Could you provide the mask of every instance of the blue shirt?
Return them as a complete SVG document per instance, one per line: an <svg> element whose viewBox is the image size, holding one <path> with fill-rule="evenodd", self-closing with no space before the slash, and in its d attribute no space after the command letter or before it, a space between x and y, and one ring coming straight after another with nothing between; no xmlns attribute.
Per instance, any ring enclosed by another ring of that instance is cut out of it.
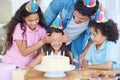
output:
<svg viewBox="0 0 120 80"><path fill-rule="evenodd" d="M114 69L115 68L119 68L119 57L118 52L115 51L117 51L116 44L115 43L111 41L105 40L98 50L96 49L96 45L94 44L91 45L85 57L85 59L89 62L93 64L101 64L106 62L107 61L112 61L112 68Z"/></svg>

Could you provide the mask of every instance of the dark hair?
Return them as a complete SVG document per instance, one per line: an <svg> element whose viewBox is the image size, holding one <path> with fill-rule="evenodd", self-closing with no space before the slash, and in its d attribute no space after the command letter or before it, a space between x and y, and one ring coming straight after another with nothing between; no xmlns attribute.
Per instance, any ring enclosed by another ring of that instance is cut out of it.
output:
<svg viewBox="0 0 120 80"><path fill-rule="evenodd" d="M102 34L103 35L107 37L107 40L112 41L116 43L116 39L117 40L119 35L117 27L117 24L115 23L110 19L106 22L104 23L97 23L95 20L91 20L89 23L89 27L91 27L95 28L95 31L98 32L98 28L101 32Z"/></svg>
<svg viewBox="0 0 120 80"><path fill-rule="evenodd" d="M75 9L73 10L76 10L80 12L83 16L88 16L89 17L95 14L95 13L99 7L99 3L98 0L96 0L96 5L93 7L89 7L85 6L83 0L77 0L75 4Z"/></svg>
<svg viewBox="0 0 120 80"><path fill-rule="evenodd" d="M42 26L40 27L44 27L45 25L44 26L44 21L43 14L39 6L38 8L39 9L35 12L28 12L25 7L27 3L30 3L28 2L25 3L17 10L15 14L12 18L11 20L7 25L7 34L6 45L6 49L9 49L12 45L13 35L15 28L18 23L20 23L21 29L23 30L23 34L22 34L23 36L26 30L24 23L24 21L25 23L24 18L32 14L36 14L37 13L39 16L39 23L38 24Z"/></svg>
<svg viewBox="0 0 120 80"><path fill-rule="evenodd" d="M51 27L47 30L47 34L48 32L50 37L53 32L59 33L62 33L63 36L64 34L63 30L58 28ZM71 59L69 60L72 61L70 56L69 51L67 48L65 43L63 43L60 49L61 51L62 56L64 51L65 52L65 56L67 56ZM48 50L49 55L53 49L54 50L51 46L50 44L45 44L43 47L44 52L47 53Z"/></svg>

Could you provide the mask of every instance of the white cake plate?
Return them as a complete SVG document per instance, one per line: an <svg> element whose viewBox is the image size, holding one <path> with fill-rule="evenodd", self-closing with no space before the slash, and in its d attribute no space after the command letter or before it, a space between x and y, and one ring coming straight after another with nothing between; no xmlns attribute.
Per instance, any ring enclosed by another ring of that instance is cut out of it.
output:
<svg viewBox="0 0 120 80"><path fill-rule="evenodd" d="M34 69L45 72L44 76L47 77L55 78L59 77L63 77L67 75L63 72L74 70L75 68L75 66L73 65L71 65L71 68L61 71L62 70L57 71L45 70L40 67L40 63L38 66L37 64L34 68Z"/></svg>
<svg viewBox="0 0 120 80"><path fill-rule="evenodd" d="M45 72L44 76L47 77L55 78L56 76L56 78L59 77L63 77L67 75L62 71L52 71L50 72Z"/></svg>

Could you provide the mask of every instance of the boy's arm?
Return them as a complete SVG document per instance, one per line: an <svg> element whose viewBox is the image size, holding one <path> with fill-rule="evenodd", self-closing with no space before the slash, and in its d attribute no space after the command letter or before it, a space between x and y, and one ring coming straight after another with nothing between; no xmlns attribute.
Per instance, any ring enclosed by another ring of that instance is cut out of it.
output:
<svg viewBox="0 0 120 80"><path fill-rule="evenodd" d="M111 69L112 67L112 61L108 61L102 64L92 64L88 66L88 68L99 69Z"/></svg>

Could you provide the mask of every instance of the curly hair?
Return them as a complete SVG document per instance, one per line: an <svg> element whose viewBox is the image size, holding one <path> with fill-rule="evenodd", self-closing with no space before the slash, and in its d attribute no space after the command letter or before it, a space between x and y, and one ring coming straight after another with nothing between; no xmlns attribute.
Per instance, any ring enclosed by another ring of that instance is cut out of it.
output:
<svg viewBox="0 0 120 80"><path fill-rule="evenodd" d="M12 46L13 42L12 44L13 39L13 35L15 28L18 23L20 23L21 29L23 30L23 34L22 34L23 36L26 30L24 23L24 21L25 23L24 18L32 14L37 14L35 13L39 14L39 23L38 24L42 26L40 27L45 27L44 21L43 14L39 6L38 9L36 12L28 12L25 7L27 3L29 3L29 1L25 3L17 10L15 14L12 18L11 20L7 25L7 34L6 41L5 46L6 44L6 49L8 49Z"/></svg>
<svg viewBox="0 0 120 80"><path fill-rule="evenodd" d="M99 3L98 0L96 0L96 5L95 6L90 8L85 6L83 0L77 0L75 4L75 6L74 10L76 10L80 12L83 16L88 16L89 17L95 14L95 13L99 7Z"/></svg>
<svg viewBox="0 0 120 80"><path fill-rule="evenodd" d="M102 35L106 36L107 38L107 40L112 41L116 43L117 39L118 39L119 35L117 27L117 26L116 22L115 24L113 20L109 19L107 22L103 23L98 23L94 20L91 20L89 23L89 27L93 27L97 33L99 28L100 32L101 30Z"/></svg>

